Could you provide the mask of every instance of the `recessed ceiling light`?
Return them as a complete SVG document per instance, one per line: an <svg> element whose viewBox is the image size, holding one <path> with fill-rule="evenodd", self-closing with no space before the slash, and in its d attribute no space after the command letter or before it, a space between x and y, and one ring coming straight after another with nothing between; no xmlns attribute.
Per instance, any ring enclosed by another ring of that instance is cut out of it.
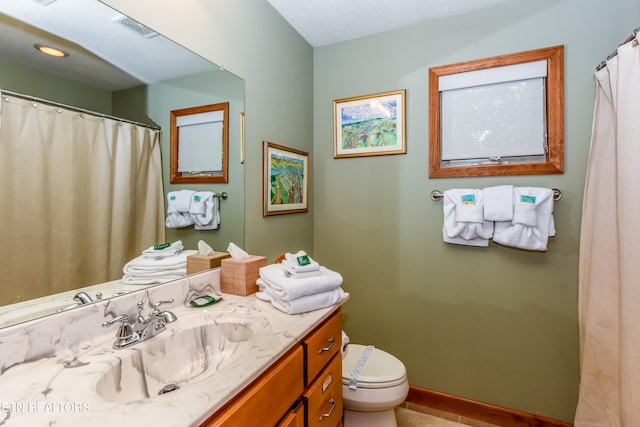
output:
<svg viewBox="0 0 640 427"><path fill-rule="evenodd" d="M50 56L59 57L64 57L69 56L69 54L63 51L56 48L44 45L38 44L37 44L33 46L40 52Z"/></svg>

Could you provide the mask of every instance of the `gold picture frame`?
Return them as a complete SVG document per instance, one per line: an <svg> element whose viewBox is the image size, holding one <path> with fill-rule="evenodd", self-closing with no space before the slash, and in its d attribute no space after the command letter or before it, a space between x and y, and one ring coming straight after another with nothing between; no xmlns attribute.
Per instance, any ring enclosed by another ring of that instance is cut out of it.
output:
<svg viewBox="0 0 640 427"><path fill-rule="evenodd" d="M284 214L308 212L309 188L309 154L306 152L278 145L267 141L263 141L263 217Z"/></svg>
<svg viewBox="0 0 640 427"><path fill-rule="evenodd" d="M394 91L334 100L333 104L334 116L334 158L343 158L402 154L406 154L405 89Z"/></svg>

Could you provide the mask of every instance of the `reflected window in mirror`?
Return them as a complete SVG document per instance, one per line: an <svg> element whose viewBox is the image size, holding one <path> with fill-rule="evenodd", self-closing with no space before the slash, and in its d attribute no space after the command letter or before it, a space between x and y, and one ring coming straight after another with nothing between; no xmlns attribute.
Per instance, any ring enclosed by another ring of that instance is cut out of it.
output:
<svg viewBox="0 0 640 427"><path fill-rule="evenodd" d="M228 183L229 123L229 102L220 103L171 111L170 116L170 183Z"/></svg>

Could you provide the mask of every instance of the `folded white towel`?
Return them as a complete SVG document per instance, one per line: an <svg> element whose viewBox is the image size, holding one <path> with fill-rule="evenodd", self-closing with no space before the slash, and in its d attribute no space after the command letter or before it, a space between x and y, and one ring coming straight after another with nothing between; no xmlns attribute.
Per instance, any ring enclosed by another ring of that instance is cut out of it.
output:
<svg viewBox="0 0 640 427"><path fill-rule="evenodd" d="M153 258L142 255L131 260L123 266L123 273L126 273L130 270L134 269L137 271L150 271L148 272L171 270L178 268L186 267L187 257L198 253L198 250L184 250L173 256L158 258Z"/></svg>
<svg viewBox="0 0 640 427"><path fill-rule="evenodd" d="M484 218L483 210L484 202L484 198L482 190L476 189L453 189L445 191L445 196L448 192L449 199L456 205L455 214L455 220L459 223L481 223Z"/></svg>
<svg viewBox="0 0 640 427"><path fill-rule="evenodd" d="M303 278L310 277L319 276L322 275L318 265L318 269L312 269L300 271L299 269L293 268L290 266L286 259L281 262L283 268L285 273L288 277L295 278Z"/></svg>
<svg viewBox="0 0 640 427"><path fill-rule="evenodd" d="M529 187L515 187L513 193L513 198L514 210L512 222L514 224L521 224L526 226L535 227L537 224L538 218L538 214L537 210L538 206L549 198L552 198L552 190L548 189L541 189Z"/></svg>
<svg viewBox="0 0 640 427"><path fill-rule="evenodd" d="M184 213L189 212L192 197L195 191L189 190L170 191L167 195L168 204L167 205L167 213Z"/></svg>
<svg viewBox="0 0 640 427"><path fill-rule="evenodd" d="M553 207L553 191L547 188L525 187L515 187L514 192L514 217L512 222L496 222L493 240L497 243L504 245L527 250L546 251L549 237L555 234L555 224L552 217Z"/></svg>
<svg viewBox="0 0 640 427"><path fill-rule="evenodd" d="M489 221L511 221L513 218L513 185L502 185L498 186L488 187L483 189L484 201L484 220Z"/></svg>
<svg viewBox="0 0 640 427"><path fill-rule="evenodd" d="M269 288L271 294L275 297L284 301L289 301L307 295L323 292L334 289L342 285L343 279L340 274L320 265L320 270L321 274L319 276L304 278L293 278L287 277L281 264L271 264L264 267L260 268L260 277Z"/></svg>
<svg viewBox="0 0 640 427"><path fill-rule="evenodd" d="M144 276L125 274L122 279L123 283L130 285L148 285L164 283L169 281L181 279L181 278L185 277L185 274L166 274L159 276Z"/></svg>
<svg viewBox="0 0 640 427"><path fill-rule="evenodd" d="M168 244L170 245L161 249L156 249L155 250L156 246L152 246L144 250L143 250L142 254L147 257L154 257L152 258L160 257L162 258L176 255L184 249L183 244L181 240L176 240L178 241Z"/></svg>
<svg viewBox="0 0 640 427"><path fill-rule="evenodd" d="M293 272L299 273L313 271L319 271L320 266L318 262L312 259L303 249L293 254L289 252L285 253L285 260L283 261L283 265Z"/></svg>
<svg viewBox="0 0 640 427"><path fill-rule="evenodd" d="M333 305L341 301L346 297L346 293L339 287L332 290L305 296L289 301L281 300L270 295L268 291L260 291L255 295L260 299L270 301L274 307L288 314L300 314L328 307Z"/></svg>
<svg viewBox="0 0 640 427"><path fill-rule="evenodd" d="M165 222L166 228L181 228L193 225L193 222L189 214L189 209L191 202L191 198L195 192L191 190L180 190L167 193L167 216Z"/></svg>
<svg viewBox="0 0 640 427"><path fill-rule="evenodd" d="M217 229L220 222L220 218L218 206L218 199L212 191L202 191L193 194L189 211L191 219L194 224L194 229L203 230Z"/></svg>
<svg viewBox="0 0 640 427"><path fill-rule="evenodd" d="M464 243L459 243L461 239L465 241L487 240L487 242L474 242L469 245L474 246L488 246L488 241L493 236L493 223L483 220L483 199L481 190L461 189L453 189L444 192L443 205L443 238L445 242L451 243L466 244Z"/></svg>
<svg viewBox="0 0 640 427"><path fill-rule="evenodd" d="M205 209L207 213L206 216L211 216L211 220L206 224L202 224L194 223L194 229L199 230L209 230L218 229L221 221L219 209L219 200L215 193L212 197L205 202Z"/></svg>

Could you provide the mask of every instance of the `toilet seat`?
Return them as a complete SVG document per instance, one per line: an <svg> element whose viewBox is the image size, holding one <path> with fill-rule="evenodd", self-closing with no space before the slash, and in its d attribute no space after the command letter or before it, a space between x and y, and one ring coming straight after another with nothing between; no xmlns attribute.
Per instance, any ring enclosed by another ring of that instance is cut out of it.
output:
<svg viewBox="0 0 640 427"><path fill-rule="evenodd" d="M357 387L368 389L376 389L392 387L402 384L407 380L406 369L403 363L391 354L377 348L373 349L362 367L358 376ZM351 374L366 349L366 346L357 344L349 344L349 349L346 356L342 362L342 384L348 386L351 378Z"/></svg>

